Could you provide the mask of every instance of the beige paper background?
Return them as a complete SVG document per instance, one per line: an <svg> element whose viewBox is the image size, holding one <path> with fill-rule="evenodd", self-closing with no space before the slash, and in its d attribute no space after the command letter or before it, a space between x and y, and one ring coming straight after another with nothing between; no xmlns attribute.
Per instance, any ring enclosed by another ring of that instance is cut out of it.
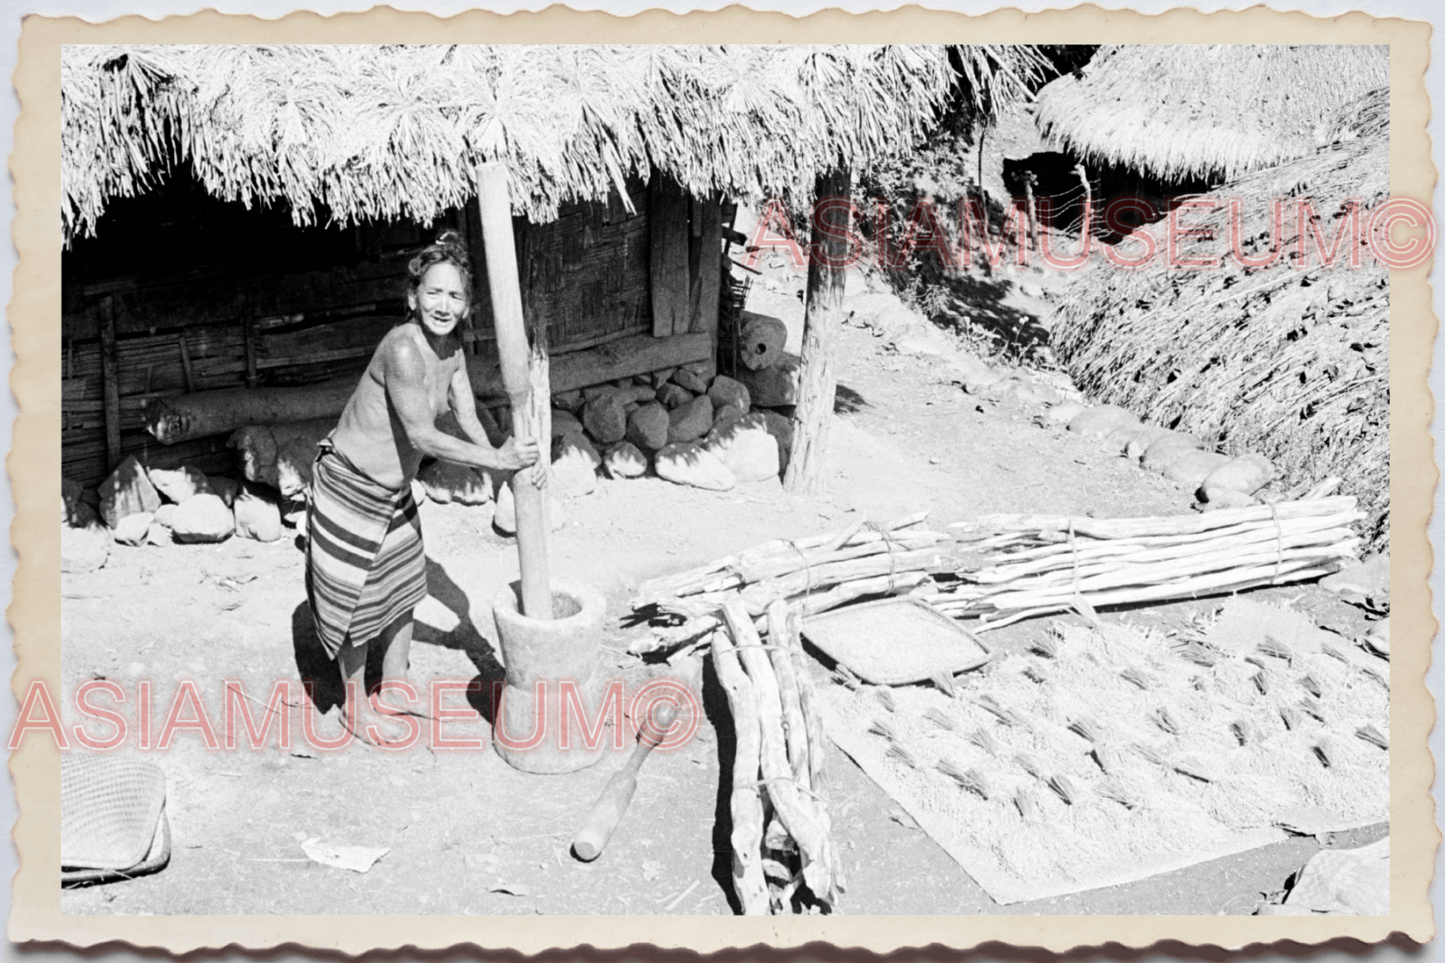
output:
<svg viewBox="0 0 1445 963"><path fill-rule="evenodd" d="M1001 11L978 17L916 9L858 15L829 10L804 18L732 9L681 16L657 10L629 18L559 9L502 16L478 12L445 19L382 8L366 14L297 14L278 20L205 13L156 21L133 17L98 25L72 19L27 18L15 80L22 108L10 164L18 209L12 232L19 256L10 311L16 364L10 380L20 408L8 462L17 509L11 537L19 558L10 611L20 665L11 682L17 701L36 678L60 692L60 588L58 540L53 511L60 479L60 47L62 43L668 42L1378 43L1391 45L1391 194L1429 203L1435 179L1425 129L1430 110L1423 79L1428 53L1429 25L1355 14L1325 20L1261 9L1203 14L1188 9L1152 16L1089 7L1037 14ZM1424 679L1435 629L1426 581L1432 561L1426 531L1436 474L1427 428L1434 408L1426 380L1436 324L1431 308L1427 265L1392 274L1391 383L1392 613L1392 914L1388 917L782 917L755 919L667 917L65 917L59 913L58 751L42 738L30 737L10 761L20 814L13 834L20 857L8 930L11 940L50 940L85 946L114 940L177 951L231 944L257 949L289 943L354 953L374 948L439 948L464 943L531 953L586 943L601 948L647 943L705 951L758 944L796 947L813 940L883 951L935 943L964 948L991 941L1056 950L1109 943L1142 948L1163 939L1231 948L1282 940L1311 944L1343 936L1376 943L1397 932L1422 942L1435 935L1427 893L1438 839L1429 791L1434 769L1425 740L1435 713Z"/></svg>

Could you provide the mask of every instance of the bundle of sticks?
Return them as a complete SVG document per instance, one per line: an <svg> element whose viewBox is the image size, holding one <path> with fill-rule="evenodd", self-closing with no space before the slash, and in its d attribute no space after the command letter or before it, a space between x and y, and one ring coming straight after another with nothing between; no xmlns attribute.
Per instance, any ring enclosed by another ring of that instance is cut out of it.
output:
<svg viewBox="0 0 1445 963"><path fill-rule="evenodd" d="M963 564L956 583L915 593L953 617L978 617L993 627L1033 616L1079 608L1178 599L1316 579L1336 571L1343 560L1353 558L1360 540L1349 526L1364 517L1352 496L1308 496L1299 500L1185 516L1102 520L1056 516L992 516L951 526Z"/></svg>
<svg viewBox="0 0 1445 963"><path fill-rule="evenodd" d="M841 859L831 837L831 821L821 792L824 757L823 732L799 634L801 615L797 608L778 598L769 605L766 614L767 645L763 643L744 602L735 598L722 604L724 626L711 632L711 656L719 681L726 692L734 724L735 744L730 802L734 886L744 915L787 913L802 903L800 887L806 887L818 909L834 907L845 886Z"/></svg>
<svg viewBox="0 0 1445 963"><path fill-rule="evenodd" d="M659 629L653 637L638 639L628 649L636 655L705 640L724 623L719 610L726 602L737 601L759 623L772 602L782 600L793 603L804 618L865 596L905 593L923 584L931 573L952 571L957 563L940 549L950 536L916 527L928 516L922 511L879 526L861 520L839 532L794 540L773 540L734 555L725 556L697 568L643 582L630 605L636 613L653 607L658 613L682 619L681 624Z"/></svg>

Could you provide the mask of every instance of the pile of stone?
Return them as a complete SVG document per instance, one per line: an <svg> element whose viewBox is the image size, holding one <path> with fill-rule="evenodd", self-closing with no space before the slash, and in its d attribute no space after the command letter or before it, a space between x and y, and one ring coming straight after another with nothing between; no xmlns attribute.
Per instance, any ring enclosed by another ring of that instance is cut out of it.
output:
<svg viewBox="0 0 1445 963"><path fill-rule="evenodd" d="M134 455L124 460L98 489L93 502L78 482L62 478L62 572L90 572L107 563L113 545L136 546L220 542L234 535L269 542L281 538L283 531L282 513L276 498L265 489L224 477L210 477L190 466L171 469L144 466ZM293 514L286 520L294 525L299 517Z"/></svg>

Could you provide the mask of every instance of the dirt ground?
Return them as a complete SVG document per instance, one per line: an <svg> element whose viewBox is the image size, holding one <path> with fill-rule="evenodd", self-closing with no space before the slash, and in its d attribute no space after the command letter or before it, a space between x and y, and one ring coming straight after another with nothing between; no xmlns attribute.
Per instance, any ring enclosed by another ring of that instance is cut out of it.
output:
<svg viewBox="0 0 1445 963"><path fill-rule="evenodd" d="M720 493L679 487L657 478L600 481L597 491L566 503L566 521L550 540L553 576L588 582L608 595L605 662L632 689L651 677L671 676L700 689L705 712L689 744L648 760L630 809L601 859L586 865L569 855L571 836L624 755L571 775L537 776L514 771L491 750L317 751L304 736L305 708L291 709L289 749L277 748L274 730L265 749L208 750L197 731L181 732L169 749L136 752L135 733L118 753L137 753L165 770L174 855L163 872L121 883L64 892L62 911L77 914L732 914L725 792L720 783L719 741L730 746L730 723L717 681L702 659L650 665L624 651L646 627L625 627L626 601L638 580L691 566L771 538L837 530L859 517L880 520L927 508L935 526L994 512L1074 513L1101 517L1188 512L1188 493L1061 429L1034 425L1035 408L1014 401L990 402L962 392L939 357L898 355L856 319L841 331L839 412L829 452L829 487L825 498L790 497L775 480ZM178 683L193 679L217 728L224 722L224 680L239 680L263 702L276 681L318 680L317 703L331 712L313 724L325 738L339 733L333 668L318 654L302 587L302 555L290 534L271 545L235 539L214 546L115 547L110 564L91 574L62 576L65 699L87 678L114 679L133 697L122 709L134 721L135 682L151 680L157 732ZM828 758L828 801L851 885L837 911L853 914L1103 913L1164 914L1248 913L1320 848L1314 838L1300 838L1129 885L1000 908L849 759L834 748ZM490 680L501 672L489 602L518 572L514 543L491 530L491 507L423 504L432 597L419 612L411 679ZM750 307L799 325L801 278L782 268L754 285ZM386 854L364 874L324 867L305 857L299 841L315 837L327 844L387 848ZM1294 587L1270 592L1348 630L1358 615L1316 588ZM1215 600L1105 615L1176 623ZM1003 628L992 637L1009 646L1045 629L1046 619ZM477 716L447 724L448 736L486 738L491 726ZM1016 310L1042 314L1048 305L1014 294ZM1361 844L1385 832L1377 826L1348 842Z"/></svg>

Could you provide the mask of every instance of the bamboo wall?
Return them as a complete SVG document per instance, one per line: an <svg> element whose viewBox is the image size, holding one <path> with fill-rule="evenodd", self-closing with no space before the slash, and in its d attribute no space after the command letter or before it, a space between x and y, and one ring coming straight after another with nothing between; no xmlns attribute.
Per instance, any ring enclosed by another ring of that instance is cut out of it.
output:
<svg viewBox="0 0 1445 963"><path fill-rule="evenodd" d="M231 473L234 463L224 435L163 447L144 431L144 408L152 397L223 388L305 384L361 373L384 332L404 317L405 263L445 225L462 231L473 254L474 308L466 334L469 353L488 355L496 351L479 224L474 210L456 211L432 228L398 221L349 229L295 228L276 212L250 212L206 198L190 185L174 183L141 198L116 203L98 226L97 238L77 242L63 261L62 472L88 486L102 481L111 468L107 442L103 334L113 326L118 395L120 458L134 453L151 465L191 464L209 473ZM530 319L545 318L554 355L652 331L647 189L639 185L630 190L631 211L615 196L611 205L574 205L548 226L516 222L524 300Z"/></svg>

